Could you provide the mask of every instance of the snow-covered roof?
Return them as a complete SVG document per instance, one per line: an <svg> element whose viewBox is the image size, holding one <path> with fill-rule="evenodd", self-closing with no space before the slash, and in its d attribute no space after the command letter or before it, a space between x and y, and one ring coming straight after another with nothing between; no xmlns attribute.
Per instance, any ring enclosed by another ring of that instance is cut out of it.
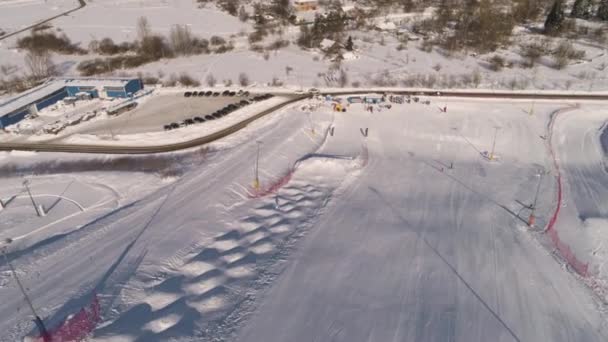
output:
<svg viewBox="0 0 608 342"><path fill-rule="evenodd" d="M318 0L294 0L294 4L303 4L318 3Z"/></svg>
<svg viewBox="0 0 608 342"><path fill-rule="evenodd" d="M3 116L21 108L28 106L51 94L68 86L84 87L85 86L100 88L105 87L123 87L132 79L118 78L73 78L63 77L61 78L54 78L49 80L41 85L9 98L3 102L0 103L0 116Z"/></svg>
<svg viewBox="0 0 608 342"><path fill-rule="evenodd" d="M124 87L130 81L134 79L130 78L97 78L93 77L87 78L74 78L65 77L61 78L54 78L50 81L55 82L61 83L65 86L73 86L82 87L86 86L97 87Z"/></svg>

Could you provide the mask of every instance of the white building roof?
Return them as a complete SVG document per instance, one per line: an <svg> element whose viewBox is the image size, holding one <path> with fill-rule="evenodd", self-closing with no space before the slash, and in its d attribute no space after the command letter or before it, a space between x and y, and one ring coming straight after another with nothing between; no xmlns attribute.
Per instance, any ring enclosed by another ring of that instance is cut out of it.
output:
<svg viewBox="0 0 608 342"><path fill-rule="evenodd" d="M132 79L118 78L75 78L64 77L60 78L54 78L47 81L41 85L9 98L6 100L0 103L0 117L36 102L41 99L67 86L76 86L78 87L87 86L99 88L108 87L123 87Z"/></svg>

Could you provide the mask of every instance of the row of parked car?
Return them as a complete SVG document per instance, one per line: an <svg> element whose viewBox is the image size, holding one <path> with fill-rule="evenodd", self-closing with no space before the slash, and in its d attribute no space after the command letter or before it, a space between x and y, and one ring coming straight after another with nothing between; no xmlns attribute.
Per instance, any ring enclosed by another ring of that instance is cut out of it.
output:
<svg viewBox="0 0 608 342"><path fill-rule="evenodd" d="M248 100L242 100L236 103L230 104L219 110L211 114L203 116L196 116L192 118L186 119L179 123L175 122L164 126L164 130L168 131L171 130L196 124L214 120L218 119L231 113L236 110L246 106L254 102L265 100L270 98L275 95L269 94L265 94L256 96Z"/></svg>
<svg viewBox="0 0 608 342"><path fill-rule="evenodd" d="M224 90L226 91L220 93L219 91L214 92L212 91L188 91L184 92L184 97L211 97L228 96L232 97L236 96L247 97L251 94L247 91L240 90L237 92L228 90Z"/></svg>

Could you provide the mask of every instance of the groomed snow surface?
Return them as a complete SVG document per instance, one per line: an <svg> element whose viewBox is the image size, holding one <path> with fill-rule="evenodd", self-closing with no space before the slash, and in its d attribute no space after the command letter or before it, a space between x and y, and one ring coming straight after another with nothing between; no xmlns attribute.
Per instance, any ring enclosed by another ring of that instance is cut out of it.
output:
<svg viewBox="0 0 608 342"><path fill-rule="evenodd" d="M58 172L29 177L33 191L42 202L41 193L59 194L80 204L84 211L79 213L70 200L56 207L45 218L36 218L21 196L0 212L1 222L18 222L19 231L2 231L2 238L29 235L29 244L11 243L7 252L45 322L52 327L89 304L94 293L100 300L102 320L90 337L98 341L606 341L608 334L601 298L585 283L592 279L596 285L606 280L605 261L605 191L600 186L606 179L599 137L608 113L599 103L581 103L579 108L555 115L552 139L547 139L550 115L575 103L451 99L431 98L431 105L407 104L366 112L361 104L351 105L345 113L331 112L329 102L310 114L300 110L301 103L261 119L236 134L209 145L203 159L183 166L183 174L169 178L151 172ZM0 341L18 341L25 335L36 336L31 316L5 263L0 268ZM580 259L589 263L590 277L583 279L568 267L542 231L556 207L556 176L548 142L556 152L564 185L564 204L555 228ZM1 154L2 162L22 166L13 172L7 167L1 185L3 201L22 190L20 172L31 174L37 165L67 158L89 162L100 156ZM274 193L261 197L254 196L254 166L258 145L260 189L269 189L290 174L290 181ZM535 229L526 226L541 170L551 171L542 180L537 204ZM39 229L62 214L79 221L63 228ZM491 161L481 156L490 152L496 133L495 158ZM178 159L194 151L161 155ZM437 110L447 104L447 114Z"/></svg>

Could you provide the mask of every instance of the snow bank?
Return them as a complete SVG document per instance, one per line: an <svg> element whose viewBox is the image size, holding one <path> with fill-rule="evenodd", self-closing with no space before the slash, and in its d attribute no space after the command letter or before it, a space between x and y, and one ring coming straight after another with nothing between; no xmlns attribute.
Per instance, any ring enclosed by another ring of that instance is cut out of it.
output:
<svg viewBox="0 0 608 342"><path fill-rule="evenodd" d="M586 241L588 241L588 245L585 250L586 254L592 256L593 259L598 261L593 266L592 272L599 278L605 280L608 284L608 218L590 218L583 221L583 229Z"/></svg>

